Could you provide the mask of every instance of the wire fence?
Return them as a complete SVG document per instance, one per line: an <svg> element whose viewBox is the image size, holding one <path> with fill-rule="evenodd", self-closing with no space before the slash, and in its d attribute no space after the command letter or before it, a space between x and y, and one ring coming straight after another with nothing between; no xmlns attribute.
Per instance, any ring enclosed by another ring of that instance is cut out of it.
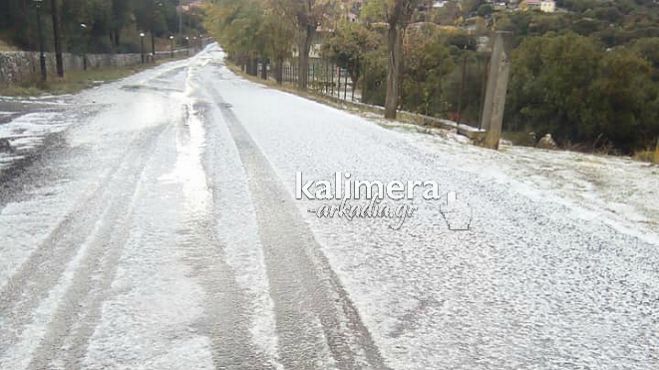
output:
<svg viewBox="0 0 659 370"><path fill-rule="evenodd" d="M485 98L490 56L492 52L488 51L464 51L452 59L452 68L444 70L440 68L430 68L418 70L406 69L402 75L399 102L399 109L432 117L440 118L474 127L479 127ZM349 70L341 67L330 60L319 58L310 58L307 83L307 88L317 93L345 101L362 103L370 105L383 106L386 93L386 67L364 63L357 76L352 76ZM282 83L298 85L301 76L299 62L295 59L285 60L282 66ZM270 63L260 61L254 74L263 77L263 68L266 68L265 77L275 79L274 67Z"/></svg>
<svg viewBox="0 0 659 370"><path fill-rule="evenodd" d="M310 58L307 79L309 89L318 93L348 101L361 101L361 92L359 88L359 84L353 80L348 70L340 67L328 60L322 59ZM301 75L298 61L285 61L282 67L282 78L284 83L298 84ZM263 67L263 63L259 63L259 72L261 72Z"/></svg>

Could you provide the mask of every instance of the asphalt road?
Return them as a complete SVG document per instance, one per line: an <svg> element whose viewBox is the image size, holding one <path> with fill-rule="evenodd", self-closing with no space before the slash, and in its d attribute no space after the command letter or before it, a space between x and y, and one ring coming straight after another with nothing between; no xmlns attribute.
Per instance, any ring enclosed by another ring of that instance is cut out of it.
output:
<svg viewBox="0 0 659 370"><path fill-rule="evenodd" d="M591 171L622 170L629 179L626 212L613 212L596 202L569 197L575 193L606 197L616 193L588 177L576 182L574 175L535 182L516 181L521 167L564 166L558 154L496 153L470 146L453 136L439 138L414 132L410 127L369 120L242 79L225 67L223 51L213 45L191 59L171 63L73 96L42 101L21 114L7 113L3 123L15 149L0 177L0 369L282 369L614 369L647 369L659 367L659 230L656 205L638 199L656 199L641 183L657 184L657 170L628 162L601 163L583 156ZM428 200L419 193L401 202L415 209L406 217L350 217L338 210L332 218L316 212L326 204L339 206L339 200L297 199L297 178L332 181L337 172L351 178L388 183L395 181L435 182L442 196Z"/></svg>

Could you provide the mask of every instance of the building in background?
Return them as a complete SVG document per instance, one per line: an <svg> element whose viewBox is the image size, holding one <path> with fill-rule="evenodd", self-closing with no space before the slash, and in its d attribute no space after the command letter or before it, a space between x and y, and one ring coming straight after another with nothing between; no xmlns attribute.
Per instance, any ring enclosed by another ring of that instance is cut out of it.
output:
<svg viewBox="0 0 659 370"><path fill-rule="evenodd" d="M551 0L525 0L520 3L519 7L521 11L537 10L548 13L552 13L556 11L556 6L555 1Z"/></svg>
<svg viewBox="0 0 659 370"><path fill-rule="evenodd" d="M543 12L552 13L556 10L556 6L555 1L551 0L543 0L542 2L541 0L540 10Z"/></svg>

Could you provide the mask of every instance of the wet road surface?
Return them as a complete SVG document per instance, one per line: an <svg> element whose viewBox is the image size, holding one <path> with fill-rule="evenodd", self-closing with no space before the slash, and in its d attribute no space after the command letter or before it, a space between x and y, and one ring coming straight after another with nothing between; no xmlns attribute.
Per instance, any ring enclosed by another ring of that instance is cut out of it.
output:
<svg viewBox="0 0 659 370"><path fill-rule="evenodd" d="M642 222L598 216L562 198L560 192L474 174L465 164L490 160L494 156L457 142L443 148L409 133L385 129L362 118L246 81L225 68L222 51L213 45L192 59L172 63L52 103L14 102L1 127L17 150L0 173L0 369L146 368L151 369L425 369L612 368L647 369L659 367L659 238L652 213ZM298 170L311 179L329 179L337 170L372 180L433 180L469 202L470 229L460 233L448 229L439 203L413 199L419 211L398 230L388 227L388 220L321 219L306 210L317 205L317 201L295 199L295 181ZM642 168L649 181L657 174Z"/></svg>

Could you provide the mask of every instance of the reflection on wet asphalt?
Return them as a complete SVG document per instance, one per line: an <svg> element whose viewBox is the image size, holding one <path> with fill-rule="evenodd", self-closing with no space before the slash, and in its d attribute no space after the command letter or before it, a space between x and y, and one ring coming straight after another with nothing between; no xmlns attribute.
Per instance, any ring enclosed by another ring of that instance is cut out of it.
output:
<svg viewBox="0 0 659 370"><path fill-rule="evenodd" d="M433 142L405 130L388 130L362 118L240 79L224 65L224 52L211 45L195 57L171 63L72 96L31 99L0 98L0 138L9 144L0 157L0 369L437 369L602 368L650 369L659 367L659 257L656 231L584 217L577 206L551 200L539 191L473 174L468 166L500 160L462 143ZM421 209L401 230L391 230L383 220L320 220L305 210L318 204L293 198L296 171L312 179L325 179L340 170L371 180L434 180L468 200L474 213L470 231L454 232L447 229L438 204L413 200Z"/></svg>

